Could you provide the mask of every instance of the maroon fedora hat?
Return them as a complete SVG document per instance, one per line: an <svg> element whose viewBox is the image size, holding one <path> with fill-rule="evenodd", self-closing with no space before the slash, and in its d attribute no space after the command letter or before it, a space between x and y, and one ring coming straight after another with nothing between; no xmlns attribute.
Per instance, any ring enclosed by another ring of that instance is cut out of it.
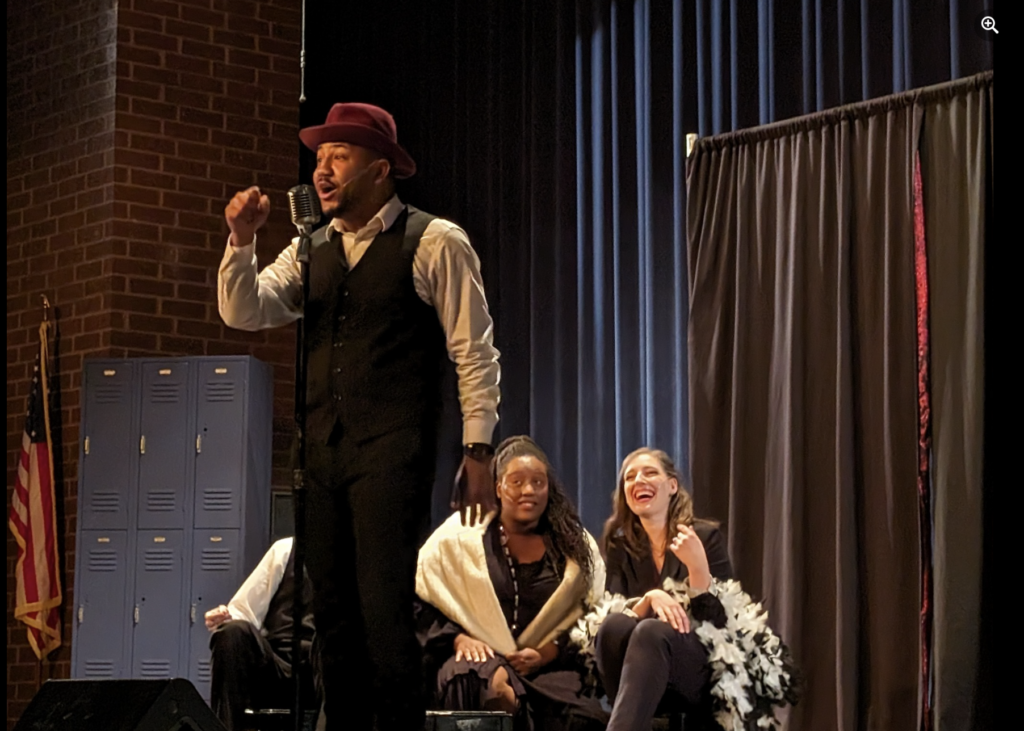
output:
<svg viewBox="0 0 1024 731"><path fill-rule="evenodd" d="M411 177L416 171L416 164L406 151L398 144L396 126L392 115L380 107L363 103L337 103L332 106L323 125L302 129L299 134L301 141L310 149L316 151L321 144L332 142L343 142L358 145L378 152L389 160L395 177L401 179Z"/></svg>

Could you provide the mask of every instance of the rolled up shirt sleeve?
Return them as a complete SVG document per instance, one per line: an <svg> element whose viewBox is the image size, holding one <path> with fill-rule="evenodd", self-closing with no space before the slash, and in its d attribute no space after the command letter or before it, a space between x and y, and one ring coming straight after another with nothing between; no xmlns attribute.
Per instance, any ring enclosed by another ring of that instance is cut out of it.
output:
<svg viewBox="0 0 1024 731"><path fill-rule="evenodd" d="M300 317L301 273L296 257L297 240L293 240L279 255L275 261L261 272L258 269L254 240L251 244L236 247L228 244L218 272L218 308L223 321L230 327L241 330L252 331L290 324Z"/></svg>
<svg viewBox="0 0 1024 731"><path fill-rule="evenodd" d="M281 584L292 549L293 539L285 538L274 543L254 570L246 579L227 605L228 611L234 620L246 620L257 629L262 629L271 601Z"/></svg>

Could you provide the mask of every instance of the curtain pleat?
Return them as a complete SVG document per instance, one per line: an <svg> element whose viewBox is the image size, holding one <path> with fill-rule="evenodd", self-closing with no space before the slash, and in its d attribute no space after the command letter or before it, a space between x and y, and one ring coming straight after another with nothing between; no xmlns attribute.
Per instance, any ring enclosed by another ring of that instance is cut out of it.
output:
<svg viewBox="0 0 1024 731"><path fill-rule="evenodd" d="M935 728L939 731L984 728L985 717L975 703L979 693L980 629L984 551L983 449L984 439L984 336L985 246L990 224L988 180L992 150L988 133L992 87L990 81L952 94L935 95L923 105L924 122L921 140L922 181L929 264L932 407L932 489L933 493L934 617L933 644Z"/></svg>

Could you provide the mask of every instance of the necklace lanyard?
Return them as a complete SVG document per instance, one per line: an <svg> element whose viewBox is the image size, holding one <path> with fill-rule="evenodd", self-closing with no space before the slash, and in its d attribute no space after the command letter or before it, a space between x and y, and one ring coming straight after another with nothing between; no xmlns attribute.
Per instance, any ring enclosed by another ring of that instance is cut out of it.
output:
<svg viewBox="0 0 1024 731"><path fill-rule="evenodd" d="M514 634L518 627L519 605L520 596L516 571L515 564L508 545L508 537L502 524L499 521L500 541L510 570L514 592L513 620L510 629Z"/></svg>

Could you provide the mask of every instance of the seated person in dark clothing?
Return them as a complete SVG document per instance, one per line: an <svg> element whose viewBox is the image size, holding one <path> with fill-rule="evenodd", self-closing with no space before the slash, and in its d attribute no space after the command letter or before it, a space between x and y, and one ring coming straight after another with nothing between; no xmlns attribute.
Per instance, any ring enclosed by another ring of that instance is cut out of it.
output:
<svg viewBox="0 0 1024 731"><path fill-rule="evenodd" d="M229 731L244 729L244 708L292 708L294 696L292 673L293 607L295 596L294 562L292 558L292 537L276 541L227 605L222 605L205 613L206 626L211 630L212 671L211 707ZM314 631L310 607L311 591L307 580L304 584L304 604L306 608L301 645L307 668ZM313 685L310 674L307 698L313 703Z"/></svg>
<svg viewBox="0 0 1024 731"><path fill-rule="evenodd" d="M604 568L595 540L586 532L540 447L528 437L511 437L498 446L494 463L499 510L474 526L463 526L458 513L450 517L427 541L420 552L417 572L418 622L430 679L436 678L436 706L446 710L500 710L514 714L516 729L561 729L571 722L580 727L589 720L601 728L607 716L594 694L587 695L575 650L568 641L568 630L604 591Z"/></svg>
<svg viewBox="0 0 1024 731"><path fill-rule="evenodd" d="M596 665L613 708L608 731L649 730L657 710L684 710L691 717L711 718L711 671L705 646L691 628L691 618L680 602L663 589L666 578L679 582L688 579L690 609L695 623L725 614L719 600L707 592L713 579L732 579L732 570L724 538L715 524L695 519L691 500L670 457L660 450L641 448L624 459L613 500L614 512L607 522L602 540L605 549L608 591L634 599L627 611L610 615L601 624L596 641Z"/></svg>

